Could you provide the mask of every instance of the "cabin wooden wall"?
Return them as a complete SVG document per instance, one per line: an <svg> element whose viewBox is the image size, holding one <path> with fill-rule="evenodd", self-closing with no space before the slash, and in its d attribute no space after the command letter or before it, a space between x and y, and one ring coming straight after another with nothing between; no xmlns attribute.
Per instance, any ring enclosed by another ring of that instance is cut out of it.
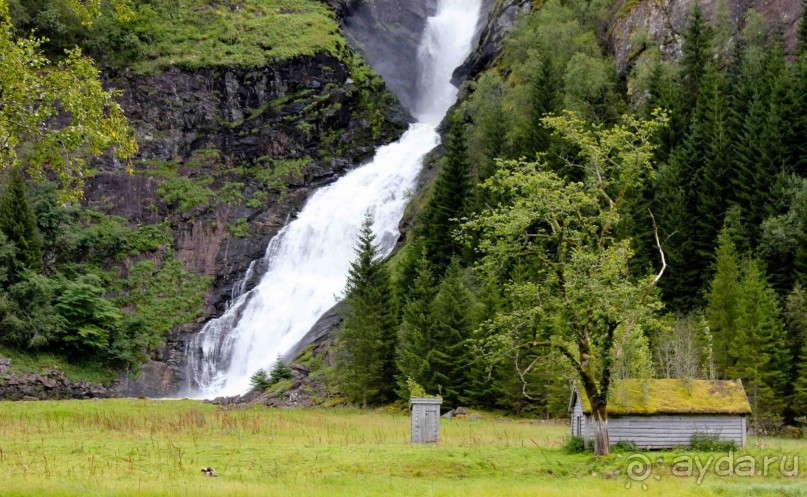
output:
<svg viewBox="0 0 807 497"><path fill-rule="evenodd" d="M744 416L734 415L656 415L654 416L609 416L608 421L609 436L611 445L624 441L634 442L639 449L663 449L689 446L693 435L697 433L717 434L721 440L734 440L738 447L744 447L746 442L746 425ZM592 441L593 427L593 418L587 414L584 425L583 435L586 442Z"/></svg>

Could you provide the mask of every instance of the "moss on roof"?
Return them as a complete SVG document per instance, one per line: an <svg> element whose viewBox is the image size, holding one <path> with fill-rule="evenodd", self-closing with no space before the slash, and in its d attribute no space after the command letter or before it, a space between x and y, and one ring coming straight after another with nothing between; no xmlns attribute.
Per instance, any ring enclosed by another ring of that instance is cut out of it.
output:
<svg viewBox="0 0 807 497"><path fill-rule="evenodd" d="M725 381L662 379L647 380L629 379L614 382L609 390L608 415L701 414L750 414L751 410L742 385L740 381ZM576 388L580 395L585 414L591 413L590 403L581 388Z"/></svg>

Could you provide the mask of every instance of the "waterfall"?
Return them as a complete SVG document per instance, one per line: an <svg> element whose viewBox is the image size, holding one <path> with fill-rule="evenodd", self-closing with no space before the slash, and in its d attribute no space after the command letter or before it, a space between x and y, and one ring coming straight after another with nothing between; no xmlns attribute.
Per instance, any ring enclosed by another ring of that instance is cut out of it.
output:
<svg viewBox="0 0 807 497"><path fill-rule="evenodd" d="M408 192L414 188L425 155L438 145L440 140L436 127L457 98L457 90L450 82L453 70L461 64L470 52L481 9L481 0L439 0L436 15L428 19L419 51L419 96L413 112L418 121L396 142L378 149L373 160L313 194L295 219L286 225L270 242L265 255L266 272L256 287L246 293L243 282L233 292L234 301L220 318L211 321L187 343L188 394L204 398L245 393L249 388L249 378L258 369L271 367L278 356L287 352L305 335L322 315L336 303L344 289L359 230L366 212L372 215L374 232L382 254L388 256L399 236L397 228L408 200Z"/></svg>

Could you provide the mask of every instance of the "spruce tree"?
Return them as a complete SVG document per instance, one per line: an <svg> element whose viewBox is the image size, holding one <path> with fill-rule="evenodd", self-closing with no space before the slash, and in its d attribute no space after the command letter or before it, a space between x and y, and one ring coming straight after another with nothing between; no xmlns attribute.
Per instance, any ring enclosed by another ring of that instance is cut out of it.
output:
<svg viewBox="0 0 807 497"><path fill-rule="evenodd" d="M410 377L421 385L426 385L430 377L429 365L426 359L429 353L434 347L432 304L436 290L436 285L428 264L425 252L421 252L421 256L416 260L416 272L410 292L403 306L402 321L399 337L397 360L399 375L399 390L403 396L408 392L407 381Z"/></svg>
<svg viewBox="0 0 807 497"><path fill-rule="evenodd" d="M547 114L556 112L562 108L562 98L563 82L562 73L558 68L554 58L550 56L551 51L545 50L530 84L530 115L529 124L520 155L531 159L535 158L536 153L543 153L549 151L552 140L551 130L547 129L541 121Z"/></svg>
<svg viewBox="0 0 807 497"><path fill-rule="evenodd" d="M737 172L734 176L733 188L737 200L743 209L745 221L749 231L747 235L751 240L758 240L763 220L771 214L771 190L782 175L796 171L797 165L792 163L798 160L803 138L796 135L798 130L795 97L785 59L784 43L780 34L771 39L761 59L749 53L744 68L748 73L741 77L741 98L746 101L737 101L741 115L738 121L738 133L736 137L736 162Z"/></svg>
<svg viewBox="0 0 807 497"><path fill-rule="evenodd" d="M786 299L783 315L788 337L788 344L792 360L788 383L792 386L790 393L789 412L791 417L801 416L807 414L807 293L800 284L796 284Z"/></svg>
<svg viewBox="0 0 807 497"><path fill-rule="evenodd" d="M665 222L673 221L678 224L666 224L666 230L676 234L670 239L671 249L670 281L665 284L665 292L679 310L688 311L701 304L701 292L708 276L718 230L727 209L730 192L731 164L734 153L730 130L729 107L723 93L724 78L712 64L708 64L702 76L696 107L692 115L689 132L683 144L673 154L670 167L665 172L665 181L669 182L661 194L677 196L656 203Z"/></svg>
<svg viewBox="0 0 807 497"><path fill-rule="evenodd" d="M452 257L462 253L461 243L454 238L455 231L459 224L458 220L466 214L470 199L471 188L468 157L462 123L456 116L452 121L442 168L435 183L433 194L425 209L422 220L422 234L428 257L435 274L440 275L444 272Z"/></svg>
<svg viewBox="0 0 807 497"><path fill-rule="evenodd" d="M291 367L284 362L280 356L278 356L269 374L269 378L272 384L278 383L283 380L291 379L293 377L293 373Z"/></svg>
<svg viewBox="0 0 807 497"><path fill-rule="evenodd" d="M757 424L769 417L781 413L790 364L784 327L780 317L780 309L776 294L767 283L759 262L752 258L747 264L742 277L736 317L737 339L731 350L734 361L731 371L734 376L742 379L753 411L754 420Z"/></svg>
<svg viewBox="0 0 807 497"><path fill-rule="evenodd" d="M37 227L37 220L28 200L23 174L20 168L13 168L10 173L10 180L6 191L0 203L0 229L5 235L8 241L14 245L15 251L13 262L7 271L11 281L18 281L24 271L29 270L37 272L41 270L42 266L43 253L41 236Z"/></svg>
<svg viewBox="0 0 807 497"><path fill-rule="evenodd" d="M391 400L395 387L395 353L397 337L397 313L387 269L378 258L378 248L374 243L375 237L371 231L372 219L368 214L363 224L356 250L357 258L351 265L344 294L348 309L343 328L337 335L337 348L336 381L344 395L350 400L366 407L371 403Z"/></svg>
<svg viewBox="0 0 807 497"><path fill-rule="evenodd" d="M427 354L428 372L430 377L426 382L431 388L439 390L448 405L456 405L469 401L465 391L471 359L468 341L476 324L474 316L476 303L472 294L464 282L462 270L456 257L450 264L435 296L432 307L433 323L432 339L434 346Z"/></svg>
<svg viewBox="0 0 807 497"><path fill-rule="evenodd" d="M727 378L730 370L734 365L732 350L738 337L737 318L740 294L740 270L738 257L729 232L726 228L719 234L715 265L715 274L712 281L708 298L707 318L713 338L713 349L716 373L719 378Z"/></svg>
<svg viewBox="0 0 807 497"><path fill-rule="evenodd" d="M681 83L686 103L685 109L694 109L696 104L701 81L707 66L711 62L713 54L712 30L707 22L699 2L694 2L683 38L682 47L682 57L680 62L681 72Z"/></svg>

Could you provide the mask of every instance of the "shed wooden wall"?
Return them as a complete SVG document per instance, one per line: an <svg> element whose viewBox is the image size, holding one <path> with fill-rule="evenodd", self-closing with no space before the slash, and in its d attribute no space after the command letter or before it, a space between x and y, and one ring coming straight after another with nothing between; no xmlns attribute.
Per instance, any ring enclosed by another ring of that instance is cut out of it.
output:
<svg viewBox="0 0 807 497"><path fill-rule="evenodd" d="M738 447L744 447L746 442L746 422L744 416L734 415L657 415L653 416L609 416L608 422L609 438L612 445L622 441L634 442L639 449L661 449L672 448L690 445L692 436L697 433L706 433L718 435L721 440L734 440ZM593 418L587 414L583 436L586 442L593 441Z"/></svg>

